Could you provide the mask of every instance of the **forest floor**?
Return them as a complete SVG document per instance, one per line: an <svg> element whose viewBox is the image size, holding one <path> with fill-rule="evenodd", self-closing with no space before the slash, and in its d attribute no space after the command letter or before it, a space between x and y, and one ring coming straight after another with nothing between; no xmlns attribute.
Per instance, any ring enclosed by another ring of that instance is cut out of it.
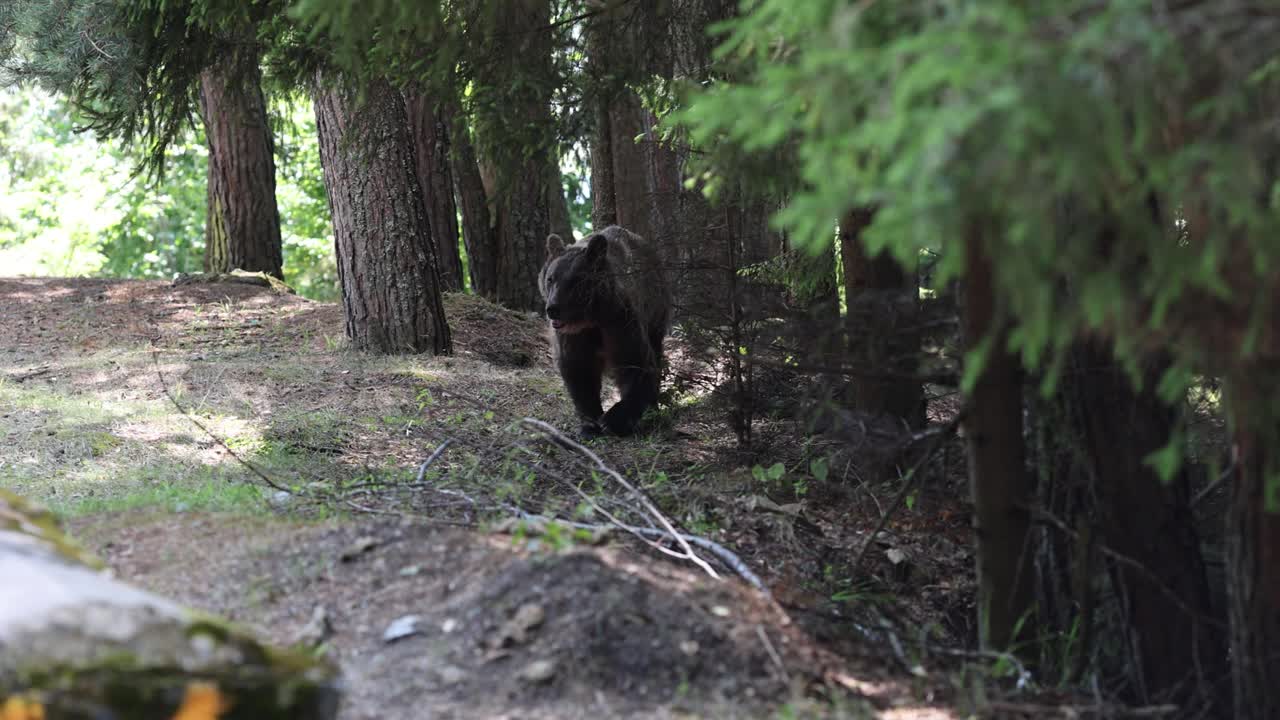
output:
<svg viewBox="0 0 1280 720"><path fill-rule="evenodd" d="M618 532L574 532L531 515L607 525L606 514L641 524L641 502L572 449L552 442L520 419L538 418L565 430L575 427L538 320L459 294L445 299L456 348L453 357L374 357L345 348L341 307L234 284L172 286L158 281L3 279L0 287L0 485L41 501L66 517L70 530L124 579L233 620L280 644L321 642L346 678L343 718L878 717L889 718L1016 717L1050 708L1013 689L1008 662L970 656L974 593L961 455L952 438L929 474L893 513L858 567L852 567L903 483L899 473L874 471L821 437L807 437L785 413L758 419L751 451L740 449L708 384L693 382L677 337L670 345L680 385L645 436L593 441L588 447L685 530L732 549L772 592L763 595L712 558L720 580ZM423 474L417 468L447 441Z"/></svg>

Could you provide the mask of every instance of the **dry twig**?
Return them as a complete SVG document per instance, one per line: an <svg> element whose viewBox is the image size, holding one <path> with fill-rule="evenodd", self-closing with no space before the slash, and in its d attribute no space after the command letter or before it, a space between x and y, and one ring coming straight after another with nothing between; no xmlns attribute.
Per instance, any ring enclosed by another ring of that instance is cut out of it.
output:
<svg viewBox="0 0 1280 720"><path fill-rule="evenodd" d="M691 561L714 579L720 577L709 564L695 553L684 535L676 530L672 524L645 495L610 467L597 455L589 449L566 436L548 423L532 418L525 417L522 422L527 425L536 428L563 446L576 451L590 459L594 464L596 469L606 474L630 493L639 501L651 517L655 519L677 543L683 552L678 553L664 549L664 553Z"/></svg>

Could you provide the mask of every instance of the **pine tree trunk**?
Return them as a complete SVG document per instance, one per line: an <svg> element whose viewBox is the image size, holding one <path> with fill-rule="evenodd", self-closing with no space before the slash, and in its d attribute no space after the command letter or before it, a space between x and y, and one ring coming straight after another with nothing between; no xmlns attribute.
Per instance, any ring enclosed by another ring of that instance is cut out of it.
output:
<svg viewBox="0 0 1280 720"><path fill-rule="evenodd" d="M1280 405L1280 379L1273 370L1244 368L1229 376L1226 389L1237 466L1225 529L1227 560L1230 632L1235 719L1258 720L1280 718L1280 432L1274 425L1274 408Z"/></svg>
<svg viewBox="0 0 1280 720"><path fill-rule="evenodd" d="M693 175L690 168L694 150L687 142L678 142L671 162L658 162L659 167L670 166L678 184L670 203L675 211L667 264L672 265L677 313L709 327L721 326L736 312L724 302L728 294L726 283L737 268L730 268L730 258L740 254L732 251L727 244L738 239L728 237L728 207L733 200L722 196L714 209L703 193L703 185L686 186L682 180ZM715 23L732 17L737 4L728 0L673 0L668 25L672 76L679 82L701 83L712 77L714 41L708 30Z"/></svg>
<svg viewBox="0 0 1280 720"><path fill-rule="evenodd" d="M468 260L472 292L491 300L497 300L497 236L489 197L480 170L478 159L467 128L463 126L461 114L451 107L445 114L451 123L451 163L462 220L462 232Z"/></svg>
<svg viewBox="0 0 1280 720"><path fill-rule="evenodd" d="M515 179L507 178L498 191L499 216L498 220L497 299L499 303L514 309L538 311L542 308L542 301L537 285L537 278L545 259L546 238L550 233L550 216L545 168L539 161L526 162Z"/></svg>
<svg viewBox="0 0 1280 720"><path fill-rule="evenodd" d="M1124 611L1124 636L1133 638L1139 666L1134 674L1137 700L1144 703L1173 700L1185 706L1197 691L1208 691L1225 670L1220 631L1207 621L1212 612L1207 576L1189 502L1189 486L1184 472L1166 484L1146 460L1170 441L1175 425L1175 411L1157 398L1154 389L1168 363L1153 360L1146 368L1142 391L1135 390L1109 352L1093 343L1081 342L1071 353L1071 364L1060 388L1078 452L1087 460L1080 486L1091 488L1089 496L1097 501L1096 532L1108 548L1139 563L1143 569L1112 562L1110 572Z"/></svg>
<svg viewBox="0 0 1280 720"><path fill-rule="evenodd" d="M923 384L913 377L917 372L920 354L918 287L914 273L907 273L887 252L871 258L865 250L860 236L872 220L873 210L859 209L846 214L841 220L839 237L843 262L850 350L856 370L851 388L853 406L862 412L900 417L912 428L922 428L926 421Z"/></svg>
<svg viewBox="0 0 1280 720"><path fill-rule="evenodd" d="M609 109L609 136L613 145L611 154L614 203L617 213L617 223L631 229L643 237L652 238L655 230L651 225L651 211L652 195L648 170L650 153L662 150L648 141L648 114L633 91L626 90L615 97ZM646 138L637 142L637 137Z"/></svg>
<svg viewBox="0 0 1280 720"><path fill-rule="evenodd" d="M558 235L567 242L572 242L573 234L572 222L567 201L564 190L562 176L559 168L554 160L548 168L548 197L550 232Z"/></svg>
<svg viewBox="0 0 1280 720"><path fill-rule="evenodd" d="M268 123L256 52L245 46L241 46L221 62L202 73L199 98L208 146L208 202L205 261L205 272L228 272L235 269L268 273L283 280L283 264L280 222L275 193L275 171L272 134Z"/></svg>
<svg viewBox="0 0 1280 720"><path fill-rule="evenodd" d="M669 24L673 21L670 8L658 3L621 3L590 19L585 32L587 43L587 72L591 80L589 99L593 107L593 125L591 138L593 222L597 227L619 223L664 249L671 245L670 225L677 217L676 194L681 186L673 151L657 141L656 118L644 106L628 82L643 82L654 76L670 77Z"/></svg>
<svg viewBox="0 0 1280 720"><path fill-rule="evenodd" d="M434 101L420 92L405 92L406 108L415 148L417 172L434 241L442 291L458 291L463 289L462 265L459 249L457 209L454 198L452 173L450 166L450 140L448 123L443 114L438 112Z"/></svg>
<svg viewBox="0 0 1280 720"><path fill-rule="evenodd" d="M1022 392L1023 374L1018 358L1005 351L1006 331L999 326L991 264L983 249L979 230L974 229L966 243L966 283L962 322L966 345L970 351L981 343L989 344L982 370L966 402L964 423L972 497L975 508L977 551L979 638L983 649L1004 651L1018 641L1034 637L1032 556L1029 539L1032 487L1025 465ZM1015 628L1026 619L1016 638Z"/></svg>
<svg viewBox="0 0 1280 720"><path fill-rule="evenodd" d="M420 352L448 353L451 349L450 331L446 322L429 222L418 181L413 145L402 95L384 81L369 82L361 96L339 79L318 73L314 97L322 164L333 224L347 335L356 348L385 353Z"/></svg>
<svg viewBox="0 0 1280 720"><path fill-rule="evenodd" d="M591 138L591 169L592 222L596 229L619 224L613 169L615 165L610 106L614 100L613 94L603 95L595 100L594 126Z"/></svg>
<svg viewBox="0 0 1280 720"><path fill-rule="evenodd" d="M504 111L487 127L484 146L492 151L483 159L497 172L489 196L497 214L496 300L506 306L518 310L540 310L543 302L536 281L546 256L546 239L550 232L548 173L553 126L550 106L553 77L549 0L504 0L499 11L504 22L495 36L489 39L497 56L485 71L504 74L484 79Z"/></svg>

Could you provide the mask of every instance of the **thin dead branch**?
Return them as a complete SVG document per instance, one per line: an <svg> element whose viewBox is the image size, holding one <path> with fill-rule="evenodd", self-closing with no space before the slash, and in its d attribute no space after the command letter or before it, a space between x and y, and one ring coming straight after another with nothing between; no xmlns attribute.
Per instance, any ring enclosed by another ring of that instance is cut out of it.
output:
<svg viewBox="0 0 1280 720"><path fill-rule="evenodd" d="M159 363L159 351L153 347L152 354L153 364L162 390L166 397L179 413L204 433L224 450L239 464L274 490L292 495L296 494L279 484L271 478L261 469L238 454L220 437L187 411L172 393Z"/></svg>
<svg viewBox="0 0 1280 720"><path fill-rule="evenodd" d="M770 591L760 578L733 552L716 542L703 537L681 533L676 533L682 542L705 549L767 598L772 598ZM658 538L670 538L671 534L664 529L610 524L596 524L565 520L527 512L513 505L506 505L507 510L523 520L531 522L554 523L572 528L596 532L620 529L629 533Z"/></svg>
<svg viewBox="0 0 1280 720"><path fill-rule="evenodd" d="M670 537L676 541L683 553L677 556L690 561L717 580L719 576L709 564L695 553L684 535L677 531L670 521L658 509L647 496L636 488L610 467L594 452L577 442L571 439L549 424L533 418L526 417L522 420L523 424L535 428L564 447L575 451L590 459L594 463L595 469L607 475L629 492L639 501L649 515L665 528Z"/></svg>

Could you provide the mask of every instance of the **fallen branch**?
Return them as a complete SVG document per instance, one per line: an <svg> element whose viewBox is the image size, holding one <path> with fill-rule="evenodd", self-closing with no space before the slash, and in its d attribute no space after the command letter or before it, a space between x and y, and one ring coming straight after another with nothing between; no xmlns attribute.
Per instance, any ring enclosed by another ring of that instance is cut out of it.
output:
<svg viewBox="0 0 1280 720"><path fill-rule="evenodd" d="M526 417L521 421L525 424L536 428L566 448L572 449L587 457L595 464L595 468L606 474L633 495L643 506L653 519L655 519L680 546L683 553L674 556L689 560L702 569L712 577L718 580L719 576L709 564L695 553L684 535L677 531L672 524L645 495L610 467L597 455L589 449L568 437L549 424L539 420Z"/></svg>
<svg viewBox="0 0 1280 720"><path fill-rule="evenodd" d="M170 390L159 363L158 351L153 348L152 355L154 367L163 392L171 403L186 419L197 427L231 456L238 463L273 489L292 495L297 494L278 484L255 465L244 459L238 454L221 438L187 411L179 402Z"/></svg>
<svg viewBox="0 0 1280 720"><path fill-rule="evenodd" d="M21 383L33 378L48 374L52 370L47 366L43 366L24 372L7 375L6 378L14 382Z"/></svg>
<svg viewBox="0 0 1280 720"><path fill-rule="evenodd" d="M760 592L767 598L772 598L770 591L760 578L732 551L716 542L703 537L681 533L676 534L682 542L700 547L708 551L745 581ZM595 524L564 520L528 512L509 504L504 507L522 520L543 523L554 523L568 527L596 532L618 529L634 534L662 538L672 537L670 533L663 529L638 527L624 524Z"/></svg>
<svg viewBox="0 0 1280 720"><path fill-rule="evenodd" d="M416 483L421 485L426 472L431 466L453 442L452 438L448 438L443 441L420 467L417 474Z"/></svg>

